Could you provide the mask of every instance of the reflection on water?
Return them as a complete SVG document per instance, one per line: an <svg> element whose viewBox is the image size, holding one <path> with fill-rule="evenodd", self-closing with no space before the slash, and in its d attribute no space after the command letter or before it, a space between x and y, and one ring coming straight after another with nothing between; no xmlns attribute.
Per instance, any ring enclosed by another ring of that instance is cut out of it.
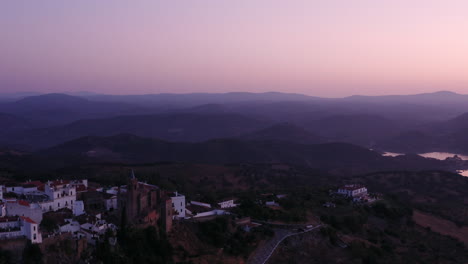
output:
<svg viewBox="0 0 468 264"><path fill-rule="evenodd" d="M468 170L462 170L458 171L459 174L463 176L468 177Z"/></svg>
<svg viewBox="0 0 468 264"><path fill-rule="evenodd" d="M441 160L445 160L447 158L452 157L456 155L462 159L463 160L468 160L468 156L464 155L457 154L453 153L441 152L430 152L432 153L428 153L418 154L421 156L428 158L432 158Z"/></svg>

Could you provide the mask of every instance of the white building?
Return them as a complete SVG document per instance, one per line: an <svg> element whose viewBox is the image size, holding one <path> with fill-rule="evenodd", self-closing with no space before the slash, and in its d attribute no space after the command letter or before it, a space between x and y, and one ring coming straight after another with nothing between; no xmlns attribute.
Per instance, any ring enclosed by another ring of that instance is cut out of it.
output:
<svg viewBox="0 0 468 264"><path fill-rule="evenodd" d="M84 206L84 202L80 200L76 201L75 202L73 208L73 214L74 216L78 216L84 214L85 212Z"/></svg>
<svg viewBox="0 0 468 264"><path fill-rule="evenodd" d="M39 231L39 227L38 223L27 217L20 216L20 217L17 216L13 217L0 217L0 238L5 239L10 239L22 237L25 237L33 243L42 243L42 237Z"/></svg>
<svg viewBox="0 0 468 264"><path fill-rule="evenodd" d="M367 195L367 188L361 185L356 184L352 184L350 185L346 185L342 187L339 188L337 193L349 197L353 197L363 196Z"/></svg>
<svg viewBox="0 0 468 264"><path fill-rule="evenodd" d="M49 197L49 200L40 203L41 208L45 212L52 211L56 211L60 209L67 208L73 210L73 205L76 200L76 188L71 185L69 181L58 180L51 182L47 182L44 187L45 194Z"/></svg>
<svg viewBox="0 0 468 264"><path fill-rule="evenodd" d="M175 192L169 195L172 201L172 207L173 207L176 214L174 214L174 218L185 218L186 216L186 205L185 196L178 193L179 192Z"/></svg>
<svg viewBox="0 0 468 264"><path fill-rule="evenodd" d="M43 214L42 209L39 205L34 203L30 204L29 202L22 200L13 200L9 201L6 201L5 206L6 204L6 216L22 216L27 217L38 223L42 222Z"/></svg>
<svg viewBox="0 0 468 264"><path fill-rule="evenodd" d="M237 204L235 204L235 200L233 199L229 199L231 200L227 200L219 202L218 205L223 209L228 208L232 208L237 206Z"/></svg>
<svg viewBox="0 0 468 264"><path fill-rule="evenodd" d="M73 233L77 232L81 230L81 226L78 221L73 221L70 219L66 219L66 223L64 225L60 226L60 232L64 232Z"/></svg>

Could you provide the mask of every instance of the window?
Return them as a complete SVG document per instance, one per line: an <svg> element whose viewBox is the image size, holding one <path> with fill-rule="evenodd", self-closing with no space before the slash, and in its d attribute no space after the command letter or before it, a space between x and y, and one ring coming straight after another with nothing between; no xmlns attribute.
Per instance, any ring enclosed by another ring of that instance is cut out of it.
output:
<svg viewBox="0 0 468 264"><path fill-rule="evenodd" d="M183 206L183 203L181 201L181 206Z"/></svg>
<svg viewBox="0 0 468 264"><path fill-rule="evenodd" d="M36 226L33 226L33 230L36 231Z"/></svg>
<svg viewBox="0 0 468 264"><path fill-rule="evenodd" d="M36 240L36 234L33 235L33 240Z"/></svg>
<svg viewBox="0 0 468 264"><path fill-rule="evenodd" d="M71 196L73 194L71 190L70 193Z"/></svg>
<svg viewBox="0 0 468 264"><path fill-rule="evenodd" d="M60 207L60 203L58 203L58 207Z"/></svg>

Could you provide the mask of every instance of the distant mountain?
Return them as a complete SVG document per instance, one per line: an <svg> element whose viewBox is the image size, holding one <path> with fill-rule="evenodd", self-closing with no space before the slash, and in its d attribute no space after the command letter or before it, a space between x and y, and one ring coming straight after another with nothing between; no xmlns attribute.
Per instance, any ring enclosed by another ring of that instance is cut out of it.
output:
<svg viewBox="0 0 468 264"><path fill-rule="evenodd" d="M286 141L298 143L309 144L314 144L323 143L327 141L324 137L319 136L300 127L293 124L287 123L279 123L267 128L252 132L241 136L240 138L244 140L265 140Z"/></svg>
<svg viewBox="0 0 468 264"><path fill-rule="evenodd" d="M159 138L171 141L183 141L190 142L203 141L216 138L236 137L243 134L266 127L270 124L264 121L251 118L236 114L213 114L209 115L184 113L172 113L170 114L148 115L137 115L119 116L110 118L98 119L80 120L66 125L32 130L11 134L0 139L0 143L7 143L38 148L43 148L48 147L81 137L88 136L110 136L123 133L130 133L139 136L153 138Z"/></svg>
<svg viewBox="0 0 468 264"><path fill-rule="evenodd" d="M46 94L42 95L26 97L17 101L0 104L0 112L8 113L34 120L40 121L47 125L52 125L63 124L80 119L104 117L119 115L145 113L151 112L150 109L123 103L114 103L90 101L81 97L72 96L63 94Z"/></svg>
<svg viewBox="0 0 468 264"><path fill-rule="evenodd" d="M426 93L411 95L397 95L375 96L363 96L357 95L344 98L346 100L351 101L355 101L368 102L370 101L384 103L404 103L427 104L431 104L454 103L464 103L468 102L468 95L463 95L448 91L441 91L437 92L431 93Z"/></svg>
<svg viewBox="0 0 468 264"><path fill-rule="evenodd" d="M396 136L380 141L377 145L378 149L395 152L415 153L432 152L450 152L464 154L468 154L468 138L467 134L468 128L468 112L453 119L442 122L436 122L423 127L419 130L403 132Z"/></svg>
<svg viewBox="0 0 468 264"><path fill-rule="evenodd" d="M329 138L334 141L346 142L360 145L368 147L371 147L378 141L385 138L396 135L402 130L401 124L383 117L375 115L366 115L335 115L317 120L312 120L304 122L304 127L315 132L320 136Z"/></svg>
<svg viewBox="0 0 468 264"><path fill-rule="evenodd" d="M156 139L143 138L128 134L122 134L110 137L86 137L75 140L35 153L34 156L41 165L49 164L53 166L65 166L98 162L145 163L167 161L176 162L225 163L286 163L326 170L338 171L344 169L349 172L361 173L370 171L400 169L441 169L446 168L443 162L420 157L407 162L404 157L395 158L385 157L373 151L353 145L344 143L332 143L313 145L300 144L282 141L248 141L233 139L220 139L197 143L168 142Z"/></svg>
<svg viewBox="0 0 468 264"><path fill-rule="evenodd" d="M307 101L321 98L300 94L273 92L260 93L240 92L231 92L229 93L200 93L178 94L163 93L163 94L130 95L97 95L87 96L88 99L93 100L112 102L117 102L138 103L144 105L162 105L167 107L182 108L208 104L219 104L262 101L264 102L279 101Z"/></svg>
<svg viewBox="0 0 468 264"><path fill-rule="evenodd" d="M11 133L15 133L21 131L32 129L39 126L39 124L35 123L36 122L30 120L5 113L0 113L0 136L7 135L5 134Z"/></svg>

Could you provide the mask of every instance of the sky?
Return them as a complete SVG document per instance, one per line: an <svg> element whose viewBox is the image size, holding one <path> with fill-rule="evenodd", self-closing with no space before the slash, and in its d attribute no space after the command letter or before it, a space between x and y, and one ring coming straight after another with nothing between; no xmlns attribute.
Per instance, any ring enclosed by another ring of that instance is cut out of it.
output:
<svg viewBox="0 0 468 264"><path fill-rule="evenodd" d="M253 92L275 91L334 97L362 94L370 95L407 94L445 90L468 94L468 1L464 0L251 0L137 0L86 0L74 1L52 0L0 0L0 94L23 91L54 92L90 91L100 93L121 94L213 92L248 91Z"/></svg>

